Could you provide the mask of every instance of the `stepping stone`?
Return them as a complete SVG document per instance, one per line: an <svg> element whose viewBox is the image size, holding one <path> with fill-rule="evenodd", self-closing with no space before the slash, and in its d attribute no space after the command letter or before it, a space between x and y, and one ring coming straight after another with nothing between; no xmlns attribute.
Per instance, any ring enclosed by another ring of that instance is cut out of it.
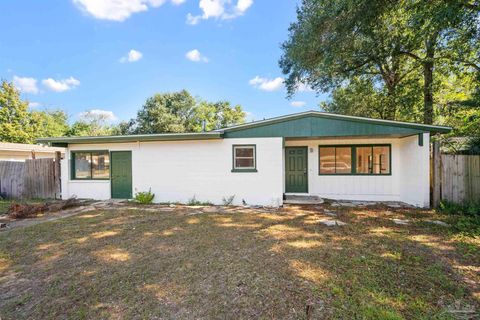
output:
<svg viewBox="0 0 480 320"><path fill-rule="evenodd" d="M449 224L439 220L428 220L427 222L438 225L446 227L447 227L451 226Z"/></svg>
<svg viewBox="0 0 480 320"><path fill-rule="evenodd" d="M330 227L333 226L343 226L347 224L343 222L338 220L322 219L318 221L318 222Z"/></svg>
<svg viewBox="0 0 480 320"><path fill-rule="evenodd" d="M187 216L196 215L204 213L205 212L201 212L196 211L192 212L191 212L187 214Z"/></svg>
<svg viewBox="0 0 480 320"><path fill-rule="evenodd" d="M333 211L325 209L323 213L326 215L333 217L335 217L338 215Z"/></svg>
<svg viewBox="0 0 480 320"><path fill-rule="evenodd" d="M402 225L407 225L411 222L408 220L396 219L392 219L392 220L395 224Z"/></svg>
<svg viewBox="0 0 480 320"><path fill-rule="evenodd" d="M396 203L386 203L387 206L391 208L399 208L404 207L400 204Z"/></svg>
<svg viewBox="0 0 480 320"><path fill-rule="evenodd" d="M202 209L203 212L208 213L217 213L223 211L218 208L214 206L210 207L206 207Z"/></svg>
<svg viewBox="0 0 480 320"><path fill-rule="evenodd" d="M357 205L353 203L349 202L336 202L331 205L335 207L341 206L344 207L356 207Z"/></svg>

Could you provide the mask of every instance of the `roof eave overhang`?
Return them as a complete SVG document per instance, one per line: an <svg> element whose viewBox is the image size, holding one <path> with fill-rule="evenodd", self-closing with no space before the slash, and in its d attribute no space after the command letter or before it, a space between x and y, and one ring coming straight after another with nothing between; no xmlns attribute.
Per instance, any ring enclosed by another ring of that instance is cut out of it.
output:
<svg viewBox="0 0 480 320"><path fill-rule="evenodd" d="M166 134L136 135L114 136L81 137L77 137L41 138L37 139L37 143L42 143L56 145L81 144L111 143L147 142L162 141L174 141L197 140L202 140L223 139L223 132L209 132L207 133L177 134Z"/></svg>

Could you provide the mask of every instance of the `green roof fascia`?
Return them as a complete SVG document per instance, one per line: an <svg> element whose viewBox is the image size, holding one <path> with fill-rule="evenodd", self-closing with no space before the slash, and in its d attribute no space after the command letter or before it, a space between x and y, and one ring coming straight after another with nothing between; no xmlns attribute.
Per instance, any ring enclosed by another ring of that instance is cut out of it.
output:
<svg viewBox="0 0 480 320"><path fill-rule="evenodd" d="M452 129L451 127L430 125L396 121L376 119L341 115L316 111L309 111L305 112L289 115L259 121L226 128L218 130L225 133L225 138L237 136L236 134L229 134L238 131L242 131L255 128L268 126L274 124L289 122L293 120L311 117L330 119L340 121L346 121L367 124L399 128L410 129L412 130L406 130L406 135L423 132L438 133L449 133ZM345 136L345 134L340 134L340 136Z"/></svg>
<svg viewBox="0 0 480 320"><path fill-rule="evenodd" d="M182 133L160 134L127 135L116 136L72 137L59 137L41 138L37 139L37 143L49 143L53 145L83 144L106 143L134 142L155 141L171 141L194 140L223 139L223 132L214 132L192 133Z"/></svg>

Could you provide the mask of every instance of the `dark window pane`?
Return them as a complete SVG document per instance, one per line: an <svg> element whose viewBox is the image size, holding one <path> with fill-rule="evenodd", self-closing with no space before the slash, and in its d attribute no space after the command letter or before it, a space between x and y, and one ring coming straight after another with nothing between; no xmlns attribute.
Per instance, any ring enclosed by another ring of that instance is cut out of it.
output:
<svg viewBox="0 0 480 320"><path fill-rule="evenodd" d="M241 158L235 160L235 167L238 168L254 168L254 159L252 158Z"/></svg>
<svg viewBox="0 0 480 320"><path fill-rule="evenodd" d="M335 173L335 148L333 147L321 147L319 148L320 168L320 173L323 174L330 174Z"/></svg>
<svg viewBox="0 0 480 320"><path fill-rule="evenodd" d="M335 163L336 173L351 173L351 165L352 161L351 156L351 147L336 147L336 156Z"/></svg>
<svg viewBox="0 0 480 320"><path fill-rule="evenodd" d="M370 147L356 147L356 172L362 174L367 174L372 172L372 148Z"/></svg>
<svg viewBox="0 0 480 320"><path fill-rule="evenodd" d="M236 153L236 157L254 157L254 151L253 147L246 147L244 148L238 147L236 148L235 149Z"/></svg>
<svg viewBox="0 0 480 320"><path fill-rule="evenodd" d="M109 158L109 154L108 152L104 152L98 153L99 152L95 152L93 153L92 154L92 170L93 178L96 179L108 179L109 177L109 171L110 165Z"/></svg>
<svg viewBox="0 0 480 320"><path fill-rule="evenodd" d="M73 161L75 162L74 164L75 170L74 177L80 179L87 179L91 178L91 169L90 165L91 161L91 157L90 153L74 153L74 157Z"/></svg>
<svg viewBox="0 0 480 320"><path fill-rule="evenodd" d="M376 147L373 147L373 173L376 174L389 174L390 172L390 154L389 149L391 149L387 146L380 146Z"/></svg>

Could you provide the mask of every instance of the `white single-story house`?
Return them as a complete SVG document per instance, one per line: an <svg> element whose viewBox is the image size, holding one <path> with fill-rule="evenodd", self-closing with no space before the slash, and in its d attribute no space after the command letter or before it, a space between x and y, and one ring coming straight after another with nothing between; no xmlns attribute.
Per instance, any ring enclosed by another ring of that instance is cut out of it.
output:
<svg viewBox="0 0 480 320"><path fill-rule="evenodd" d="M60 152L62 157L64 156L66 149L62 147L52 147L41 145L14 143L0 142L0 161L24 161L28 159L55 158L56 156L56 152Z"/></svg>
<svg viewBox="0 0 480 320"><path fill-rule="evenodd" d="M430 205L429 178L430 171L429 150L431 134L447 133L452 129L447 127L347 116L314 111L308 111L201 133L156 134L113 136L49 138L39 139L40 142L68 148L62 164L62 197L67 198L75 195L82 198L106 199L115 198L132 198L136 192L151 190L155 195L154 202L187 202L194 197L199 201L207 201L221 205L224 198L234 196L234 204L249 204L274 206L283 205L284 195L313 195L325 198L370 201L401 201L415 206L426 207Z"/></svg>

